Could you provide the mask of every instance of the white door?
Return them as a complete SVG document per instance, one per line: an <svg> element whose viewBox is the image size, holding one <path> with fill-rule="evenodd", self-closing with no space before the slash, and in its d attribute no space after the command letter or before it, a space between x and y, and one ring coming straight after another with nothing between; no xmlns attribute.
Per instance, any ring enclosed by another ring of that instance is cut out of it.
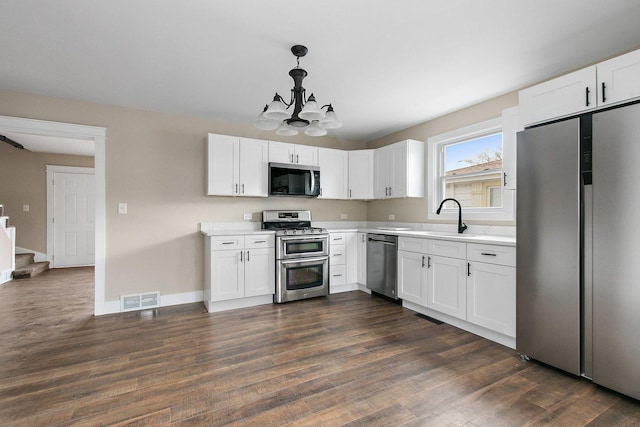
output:
<svg viewBox="0 0 640 427"><path fill-rule="evenodd" d="M239 138L231 136L210 134L208 136L208 160L207 164L208 170L208 182L207 195L220 195L225 196L238 195L240 191L239 174Z"/></svg>
<svg viewBox="0 0 640 427"><path fill-rule="evenodd" d="M347 199L348 191L348 152L340 150L325 148L319 148L319 164L321 171L321 189L320 198L329 199Z"/></svg>
<svg viewBox="0 0 640 427"><path fill-rule="evenodd" d="M431 256L431 268L429 268L429 276L427 281L428 293L427 307L461 319L466 320L466 270L467 264L466 260L436 256Z"/></svg>
<svg viewBox="0 0 640 427"><path fill-rule="evenodd" d="M423 306L427 306L427 284L426 261L427 255L399 250L398 255L398 296L403 299Z"/></svg>
<svg viewBox="0 0 640 427"><path fill-rule="evenodd" d="M239 195L244 196L251 196L268 197L268 166L269 146L267 141L245 138L240 138L239 156L240 166L239 170L240 184Z"/></svg>
<svg viewBox="0 0 640 427"><path fill-rule="evenodd" d="M369 200L374 198L374 187L373 183L374 171L374 150L358 150L354 151L349 151L348 156L349 165L348 169L349 193L349 199L358 199Z"/></svg>
<svg viewBox="0 0 640 427"><path fill-rule="evenodd" d="M94 174L55 172L53 180L53 216L52 220L53 232L53 267L64 267L94 265L95 260L95 195Z"/></svg>
<svg viewBox="0 0 640 427"><path fill-rule="evenodd" d="M275 250L272 248L260 248L258 249L249 249L245 251L244 269L245 279L245 283L244 296L247 297L263 295L270 295L275 293Z"/></svg>

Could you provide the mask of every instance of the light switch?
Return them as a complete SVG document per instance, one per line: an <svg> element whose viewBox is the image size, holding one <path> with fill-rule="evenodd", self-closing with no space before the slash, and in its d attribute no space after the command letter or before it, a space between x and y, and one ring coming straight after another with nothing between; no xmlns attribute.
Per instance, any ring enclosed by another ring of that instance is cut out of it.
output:
<svg viewBox="0 0 640 427"><path fill-rule="evenodd" d="M395 214L389 214L388 217L389 220L395 220Z"/></svg>
<svg viewBox="0 0 640 427"><path fill-rule="evenodd" d="M30 205L26 204L28 205L23 205L23 212L29 212L30 210Z"/></svg>
<svg viewBox="0 0 640 427"><path fill-rule="evenodd" d="M118 214L127 214L127 203L118 203Z"/></svg>

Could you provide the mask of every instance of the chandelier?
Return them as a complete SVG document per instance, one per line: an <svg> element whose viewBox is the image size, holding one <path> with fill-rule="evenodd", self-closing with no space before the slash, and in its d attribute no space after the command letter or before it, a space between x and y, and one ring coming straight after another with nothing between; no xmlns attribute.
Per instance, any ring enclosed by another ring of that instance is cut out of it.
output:
<svg viewBox="0 0 640 427"><path fill-rule="evenodd" d="M291 90L291 99L287 104L277 92L270 104L265 105L263 112L259 114L253 124L258 128L264 130L275 130L278 135L290 136L298 134L298 131L304 129L305 134L311 136L322 136L327 134L327 130L342 127L331 104L324 105L319 108L313 93L307 99L305 89L302 85L303 80L308 74L306 70L299 67L300 57L304 57L309 50L303 45L296 45L291 48L291 52L297 59L297 66L288 72L294 82L294 86ZM293 113L286 112L293 104ZM322 110L326 108L326 113Z"/></svg>

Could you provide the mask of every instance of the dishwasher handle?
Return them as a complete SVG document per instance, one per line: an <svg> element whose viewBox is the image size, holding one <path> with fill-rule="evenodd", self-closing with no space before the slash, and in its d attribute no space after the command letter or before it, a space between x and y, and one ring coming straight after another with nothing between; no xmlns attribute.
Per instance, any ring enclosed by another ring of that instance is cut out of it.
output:
<svg viewBox="0 0 640 427"><path fill-rule="evenodd" d="M379 240L369 237L368 240L369 242L373 242L391 246L397 246L397 243L380 240Z"/></svg>

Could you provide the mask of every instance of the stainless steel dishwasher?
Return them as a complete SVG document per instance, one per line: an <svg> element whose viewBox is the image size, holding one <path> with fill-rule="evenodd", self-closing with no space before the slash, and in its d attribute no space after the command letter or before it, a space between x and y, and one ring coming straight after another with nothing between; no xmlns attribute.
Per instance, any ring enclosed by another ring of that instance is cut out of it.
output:
<svg viewBox="0 0 640 427"><path fill-rule="evenodd" d="M393 299L398 299L397 294L397 236L367 233L367 288L372 291Z"/></svg>

